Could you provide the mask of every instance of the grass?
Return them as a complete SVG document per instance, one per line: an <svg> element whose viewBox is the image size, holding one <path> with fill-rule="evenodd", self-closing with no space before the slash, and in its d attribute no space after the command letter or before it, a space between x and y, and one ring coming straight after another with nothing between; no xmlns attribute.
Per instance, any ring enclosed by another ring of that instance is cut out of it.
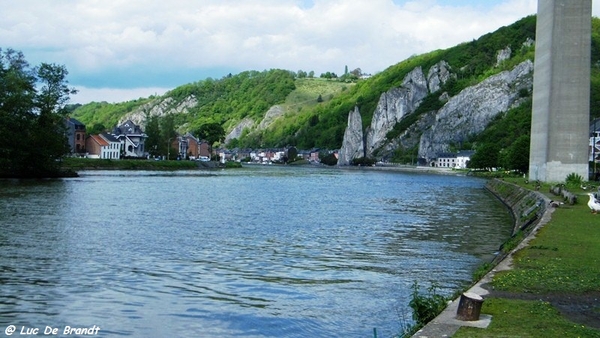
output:
<svg viewBox="0 0 600 338"><path fill-rule="evenodd" d="M551 222L541 229L536 239L532 241L528 247L516 253L514 260L515 269L503 272L497 274L493 281L493 287L501 291L536 293L561 292L580 293L594 291L600 291L600 215L591 214L587 205L581 202L577 205L560 208L553 213Z"/></svg>
<svg viewBox="0 0 600 338"><path fill-rule="evenodd" d="M555 210L550 221L542 228L528 245L513 256L513 269L506 271L498 272L490 284L495 291L508 292L512 294L511 298L519 298L520 294L530 299L532 295L555 295L566 296L600 292L600 214L592 214L587 206L586 191L578 187L573 193L577 193L579 202L574 205L563 205ZM452 337L600 337L600 330L585 327L567 320L548 302L517 299L506 299L493 295L484 302L481 313L493 315L492 324L486 329L480 329L463 327ZM522 179L505 179L532 190L532 184ZM542 184L539 191L545 193L549 190L550 184ZM548 196L556 200L557 196Z"/></svg>
<svg viewBox="0 0 600 338"><path fill-rule="evenodd" d="M329 100L331 96L335 96L338 94L354 85L353 83L347 83L317 78L310 79L307 78L303 79L297 79L295 83L297 88L291 93L287 97L284 105L288 110L295 111L300 108L316 106L318 104L317 99L320 94L324 102Z"/></svg>
<svg viewBox="0 0 600 338"><path fill-rule="evenodd" d="M575 324L563 318L559 312L547 302L538 300L534 301L517 300L511 299L492 298L486 300L483 304L481 313L492 314L492 320L490 326L486 329L462 327L453 337L458 338L499 337L543 337L547 338L580 337L600 337L600 331L579 324Z"/></svg>

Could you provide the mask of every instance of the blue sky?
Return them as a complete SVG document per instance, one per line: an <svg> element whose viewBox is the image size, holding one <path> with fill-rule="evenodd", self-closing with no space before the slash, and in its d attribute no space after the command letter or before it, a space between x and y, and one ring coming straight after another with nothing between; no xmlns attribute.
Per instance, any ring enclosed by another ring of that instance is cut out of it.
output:
<svg viewBox="0 0 600 338"><path fill-rule="evenodd" d="M23 51L29 63L51 62L65 65L69 71L69 83L81 91L70 101L81 103L96 101L118 102L163 93L180 85L211 77L217 78L247 70L282 69L342 73L346 64L349 69L361 68L365 73L376 73L411 56L469 41L535 12L538 0L495 0L478 1L456 0L204 0L151 0L139 1L117 0L0 0L3 9L0 13L0 48L11 48Z"/></svg>

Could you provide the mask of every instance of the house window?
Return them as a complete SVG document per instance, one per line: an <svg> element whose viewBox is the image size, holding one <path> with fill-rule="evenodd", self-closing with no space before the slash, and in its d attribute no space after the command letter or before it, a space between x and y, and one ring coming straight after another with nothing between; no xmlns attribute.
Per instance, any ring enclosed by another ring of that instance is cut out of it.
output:
<svg viewBox="0 0 600 338"><path fill-rule="evenodd" d="M82 135L78 134L76 136L76 140L79 141L81 136Z"/></svg>

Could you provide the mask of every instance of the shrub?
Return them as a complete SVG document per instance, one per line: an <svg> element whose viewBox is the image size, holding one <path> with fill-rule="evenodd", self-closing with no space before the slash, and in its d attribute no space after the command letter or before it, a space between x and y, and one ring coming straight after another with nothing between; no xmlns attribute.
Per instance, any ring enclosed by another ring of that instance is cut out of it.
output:
<svg viewBox="0 0 600 338"><path fill-rule="evenodd" d="M376 160L372 158L366 157L359 157L361 158L356 158L352 160L351 164L357 166L371 166L375 164L376 162Z"/></svg>
<svg viewBox="0 0 600 338"><path fill-rule="evenodd" d="M580 175L575 173L571 173L566 177L565 184L568 188L578 188L582 185L583 181L583 177Z"/></svg>
<svg viewBox="0 0 600 338"><path fill-rule="evenodd" d="M411 287L413 291L411 296L412 298L409 303L409 305L413 310L413 318L420 328L436 317L439 313L445 309L448 299L445 297L436 293L438 285L434 283L427 289L427 293L424 295L419 292L419 284L415 281Z"/></svg>

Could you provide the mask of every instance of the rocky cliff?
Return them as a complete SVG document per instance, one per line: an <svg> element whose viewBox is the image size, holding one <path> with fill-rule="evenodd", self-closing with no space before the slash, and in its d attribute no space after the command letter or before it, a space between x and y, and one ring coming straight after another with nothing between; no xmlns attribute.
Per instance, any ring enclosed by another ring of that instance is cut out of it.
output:
<svg viewBox="0 0 600 338"><path fill-rule="evenodd" d="M433 125L423 132L420 140L419 151L419 157L429 161L437 157L439 153L448 152L450 144L466 141L469 136L482 132L489 123L499 114L507 111L514 106L521 103L521 90L531 90L533 83L533 63L529 60L517 65L512 71L505 71L490 77L478 84L465 89L455 96L450 98L447 102L437 113Z"/></svg>
<svg viewBox="0 0 600 338"><path fill-rule="evenodd" d="M355 107L355 109L349 113L348 120L348 124L344 134L343 143L338 153L338 165L349 165L353 159L363 157L365 156L364 151L364 142L361 116L358 107Z"/></svg>
<svg viewBox="0 0 600 338"><path fill-rule="evenodd" d="M191 108L195 107L198 103L197 99L193 96L190 95L180 102L176 102L172 97L161 97L143 105L129 113L128 113L121 118L118 123L119 125L128 120L130 120L143 128L145 126L146 112L151 116L164 116L168 114L187 114Z"/></svg>
<svg viewBox="0 0 600 338"><path fill-rule="evenodd" d="M439 153L448 152L452 144L458 144L463 141L467 141L468 137L482 132L491 121L498 115L521 103L523 94L531 90L533 82L533 63L528 60L518 65L509 71L504 71L492 76L477 84L466 88L452 98L446 93L439 93L439 99L445 102L442 109L422 114L416 122L393 140L388 140L386 136L398 122L415 112L422 100L428 95L437 93L453 75L447 62L442 61L430 68L426 78L421 67L417 67L405 77L401 86L383 93L374 112L371 124L366 131L366 139L364 144L366 156L373 157L382 157L387 156L398 147L409 149L417 145L419 158L429 162L437 157ZM359 132L355 124L351 126L349 116L349 124L343 142L346 149L359 149L362 141L356 136ZM498 63L510 58L510 48L498 52ZM348 164L353 158L345 158L339 165ZM356 110L350 114L356 114ZM348 156L350 152L343 155Z"/></svg>
<svg viewBox="0 0 600 338"><path fill-rule="evenodd" d="M366 140L366 149L367 156L372 156L375 149L379 148L386 139L386 134L403 118L414 111L424 97L428 95L428 84L421 67L417 67L404 78L402 86L398 88L393 88L381 95L377 106L374 112L371 125L368 129Z"/></svg>

